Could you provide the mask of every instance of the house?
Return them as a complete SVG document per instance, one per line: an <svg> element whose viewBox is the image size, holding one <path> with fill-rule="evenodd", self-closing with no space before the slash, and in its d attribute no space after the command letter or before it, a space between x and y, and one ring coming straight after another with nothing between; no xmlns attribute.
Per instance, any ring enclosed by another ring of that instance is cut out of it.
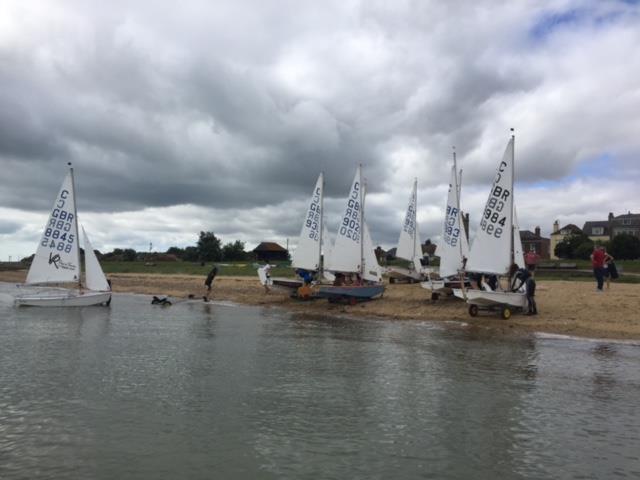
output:
<svg viewBox="0 0 640 480"><path fill-rule="evenodd" d="M604 242L610 240L610 232L609 221L586 221L581 231L590 238L589 239L595 242Z"/></svg>
<svg viewBox="0 0 640 480"><path fill-rule="evenodd" d="M550 240L549 253L551 259L558 259L554 252L555 252L555 248L563 239L569 235L577 234L581 234L582 230L573 224L569 224L559 229L559 223L557 219L553 225L553 230L550 236Z"/></svg>
<svg viewBox="0 0 640 480"><path fill-rule="evenodd" d="M609 212L608 221L611 239L621 233L625 233L640 237L640 214L632 214L630 211L626 214L615 216Z"/></svg>
<svg viewBox="0 0 640 480"><path fill-rule="evenodd" d="M526 230L522 230L519 232L524 254L528 252L535 252L542 259L550 259L550 239L542 237L540 231L540 227L536 226L533 232Z"/></svg>
<svg viewBox="0 0 640 480"><path fill-rule="evenodd" d="M273 242L262 242L252 251L256 256L257 260L270 262L271 261L285 261L289 260L289 252L284 248L278 244Z"/></svg>

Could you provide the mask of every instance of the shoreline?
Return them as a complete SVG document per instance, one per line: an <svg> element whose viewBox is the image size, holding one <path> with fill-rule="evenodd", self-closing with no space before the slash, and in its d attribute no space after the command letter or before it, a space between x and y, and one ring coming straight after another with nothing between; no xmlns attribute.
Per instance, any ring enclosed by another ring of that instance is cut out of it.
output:
<svg viewBox="0 0 640 480"><path fill-rule="evenodd" d="M481 328L504 334L525 334L540 333L592 339L640 340L640 284L612 284L611 289L602 293L595 293L595 282L551 281L539 281L536 298L540 314L536 316L513 315L509 320L502 320L497 314L483 313L476 317L470 317L464 302L451 298L432 303L428 292L418 284L387 284L383 298L355 305L330 304L324 299L304 301L289 298L285 293L274 291L267 294L259 283L257 277L232 277L218 276L214 282L210 299L216 301L227 301L247 305L280 307L292 312L357 317L374 317L385 320L424 320L443 323L452 321L466 324L463 328ZM205 294L204 277L194 275L136 274L109 274L114 292L166 296L177 299L186 299L190 293L198 300ZM23 283L27 271L1 271L0 281L12 283Z"/></svg>

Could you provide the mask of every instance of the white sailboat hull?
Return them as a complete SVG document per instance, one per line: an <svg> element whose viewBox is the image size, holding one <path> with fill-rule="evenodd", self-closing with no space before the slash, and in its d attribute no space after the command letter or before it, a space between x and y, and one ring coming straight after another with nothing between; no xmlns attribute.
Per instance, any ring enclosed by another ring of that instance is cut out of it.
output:
<svg viewBox="0 0 640 480"><path fill-rule="evenodd" d="M50 292L44 292L19 296L15 298L15 306L52 307L81 307L105 304L111 299L112 292L81 291L81 292L71 290L58 290Z"/></svg>
<svg viewBox="0 0 640 480"><path fill-rule="evenodd" d="M387 268L385 273L392 279L403 280L416 281L422 281L424 278L424 274L415 270L400 267L392 266Z"/></svg>
<svg viewBox="0 0 640 480"><path fill-rule="evenodd" d="M486 307L505 305L509 305L514 307L525 308L527 304L525 293L519 292L487 291L486 290L466 290L466 295L467 303L471 305L476 305ZM454 289L453 292L456 297L465 298L464 292L460 289Z"/></svg>

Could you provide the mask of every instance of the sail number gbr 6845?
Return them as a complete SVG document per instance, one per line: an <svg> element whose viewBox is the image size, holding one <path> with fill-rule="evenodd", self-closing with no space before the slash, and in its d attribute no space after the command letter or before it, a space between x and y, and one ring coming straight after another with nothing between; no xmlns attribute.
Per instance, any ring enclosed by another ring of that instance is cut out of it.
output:
<svg viewBox="0 0 640 480"><path fill-rule="evenodd" d="M499 185L495 185L486 206L480 225L482 230L488 234L498 238L502 236L509 212L504 210L511 192Z"/></svg>

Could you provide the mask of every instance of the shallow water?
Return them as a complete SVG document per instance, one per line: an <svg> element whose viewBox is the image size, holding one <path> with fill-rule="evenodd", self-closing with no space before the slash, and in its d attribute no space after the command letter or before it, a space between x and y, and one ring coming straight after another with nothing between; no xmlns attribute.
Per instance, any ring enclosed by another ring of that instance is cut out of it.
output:
<svg viewBox="0 0 640 480"><path fill-rule="evenodd" d="M155 479L196 478L438 478L508 479L513 478L638 478L640 474L640 347L628 344L555 338L507 338L485 332L426 323L299 316L274 309L190 302L166 308L149 305L148 296L116 295L111 308L54 309L12 308L12 286L0 283L0 478L151 478Z"/></svg>

